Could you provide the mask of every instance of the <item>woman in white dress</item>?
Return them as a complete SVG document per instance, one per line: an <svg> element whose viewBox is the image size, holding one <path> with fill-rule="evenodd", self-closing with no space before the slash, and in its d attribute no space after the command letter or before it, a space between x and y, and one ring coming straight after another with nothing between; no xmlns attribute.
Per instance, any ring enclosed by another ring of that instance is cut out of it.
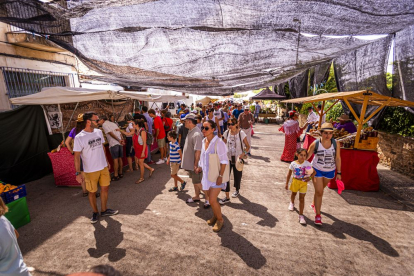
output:
<svg viewBox="0 0 414 276"><path fill-rule="evenodd" d="M221 207L217 200L220 191L226 187L226 183L223 183L223 175L226 167L229 163L226 144L218 137L214 133L217 129L217 125L213 120L208 120L203 123L202 132L205 138L203 139L199 165L197 169L197 173L203 172L202 183L202 189L207 192L209 197L211 206L213 211L213 217L207 221L208 225L213 226L213 231L216 232L220 231L223 226L224 222L221 211ZM209 171L209 155L216 153L218 154L220 163L219 175L216 181L214 182L209 181L208 177Z"/></svg>

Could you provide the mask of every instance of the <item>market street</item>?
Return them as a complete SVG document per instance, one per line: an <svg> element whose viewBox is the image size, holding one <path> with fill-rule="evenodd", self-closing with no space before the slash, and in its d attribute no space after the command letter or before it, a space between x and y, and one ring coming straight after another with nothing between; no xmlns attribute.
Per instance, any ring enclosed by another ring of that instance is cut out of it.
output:
<svg viewBox="0 0 414 276"><path fill-rule="evenodd" d="M314 213L309 206L313 197L313 186L308 184L308 193L305 199L305 216L309 225L305 226L299 225L297 212L288 211L290 192L284 188L289 163L279 161L284 145L284 134L278 131L279 125L256 124L252 143L252 156L245 167L239 196L222 208L225 224L219 233L213 233L205 221L211 217L211 209L205 210L202 202L186 204L185 200L195 193L190 179L184 192L167 192L173 184L168 165L152 165L156 170L153 176L140 184L133 184L139 177L139 172L127 173L123 179L111 183L108 206L119 210L119 215L103 218L93 226L90 222L90 207L80 188L55 187L53 174L27 184L27 198L32 222L19 229L19 243L26 265L34 268L33 275L63 275L86 270L97 264L110 264L125 275L412 275L414 268L412 258L414 251L413 231L414 227L414 211L381 191L366 193L346 190L339 196L335 190L326 189L322 212L324 223L322 227L313 226ZM187 174L181 170L177 173L182 176Z"/></svg>

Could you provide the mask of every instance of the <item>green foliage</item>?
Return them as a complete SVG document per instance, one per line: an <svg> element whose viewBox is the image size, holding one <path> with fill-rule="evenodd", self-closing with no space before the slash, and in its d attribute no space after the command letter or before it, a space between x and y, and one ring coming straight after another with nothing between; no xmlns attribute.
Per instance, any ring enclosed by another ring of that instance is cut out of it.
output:
<svg viewBox="0 0 414 276"><path fill-rule="evenodd" d="M414 115L407 111L403 108L399 107L387 107L385 111L384 116L379 125L378 129L387 132L397 134L404 136L409 136L414 137Z"/></svg>
<svg viewBox="0 0 414 276"><path fill-rule="evenodd" d="M308 115L309 111L308 113L308 108L311 107L313 107L311 103L306 103L304 104L303 104L299 112L302 114Z"/></svg>
<svg viewBox="0 0 414 276"><path fill-rule="evenodd" d="M339 117L344 113L344 111L340 102L339 102L331 109L330 109L326 115L326 121L328 121L331 119L335 120ZM327 101L325 105L325 110L331 107L332 106L334 102Z"/></svg>

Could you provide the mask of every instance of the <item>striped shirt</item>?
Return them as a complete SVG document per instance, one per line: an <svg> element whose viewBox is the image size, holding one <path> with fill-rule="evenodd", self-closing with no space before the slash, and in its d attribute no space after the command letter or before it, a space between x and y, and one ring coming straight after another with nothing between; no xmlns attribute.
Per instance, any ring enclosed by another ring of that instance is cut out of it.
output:
<svg viewBox="0 0 414 276"><path fill-rule="evenodd" d="M179 153L180 147L177 141L168 143L170 144L170 162L173 163L181 163L181 158Z"/></svg>

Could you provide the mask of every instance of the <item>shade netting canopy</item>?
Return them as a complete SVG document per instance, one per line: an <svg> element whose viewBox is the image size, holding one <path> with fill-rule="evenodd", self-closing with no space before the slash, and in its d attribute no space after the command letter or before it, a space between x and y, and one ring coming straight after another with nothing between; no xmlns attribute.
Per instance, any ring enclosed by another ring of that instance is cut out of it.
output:
<svg viewBox="0 0 414 276"><path fill-rule="evenodd" d="M257 94L254 96L250 98L253 100L279 100L286 99L286 96L279 95L267 87Z"/></svg>
<svg viewBox="0 0 414 276"><path fill-rule="evenodd" d="M47 3L36 0L10 0L0 3L0 20L34 33L46 36L49 40L74 53L90 68L101 74L96 79L131 87L149 87L207 95L229 95L239 91L246 91L279 84L296 77L295 81L290 82L296 89L295 94L300 94L306 70L372 43L371 41L357 39L354 35L391 34L397 33L414 25L414 1L400 0L372 0L368 1L352 0L345 1L335 0L313 1L286 0L282 1L266 0L259 1L245 0L126 0L52 1ZM364 56L374 64L381 63L388 50L380 50L370 51ZM405 42L395 47L403 52L413 42L411 38L397 40ZM407 76L408 69L402 79L413 80L412 75ZM410 56L400 54L401 59L410 60ZM370 79L372 75L364 74L363 79ZM333 38L326 35L347 36L339 38ZM346 69L347 64L341 63L340 68ZM302 33L315 34L313 38ZM402 70L407 67L402 63ZM340 70L344 75L347 70Z"/></svg>
<svg viewBox="0 0 414 276"><path fill-rule="evenodd" d="M146 94L137 92L123 91L100 90L80 88L64 87L52 87L48 88L44 88L41 92L35 94L9 99L13 105L42 105L61 104L83 102L97 100L119 100L128 99L128 98L142 101L161 102L173 102L176 100L185 99L185 96L163 95Z"/></svg>

